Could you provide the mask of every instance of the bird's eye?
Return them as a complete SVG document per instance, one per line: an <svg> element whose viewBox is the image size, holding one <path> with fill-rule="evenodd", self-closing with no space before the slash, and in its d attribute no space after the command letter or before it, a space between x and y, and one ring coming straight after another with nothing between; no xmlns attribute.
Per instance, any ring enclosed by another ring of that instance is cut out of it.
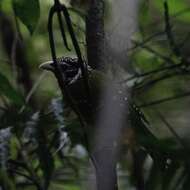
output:
<svg viewBox="0 0 190 190"><path fill-rule="evenodd" d="M57 60L58 64L60 64L61 71L64 73L65 79L68 84L72 82L74 79L79 78L81 77L80 73L80 68L78 63L78 59L76 58L62 57Z"/></svg>
<svg viewBox="0 0 190 190"><path fill-rule="evenodd" d="M70 69L68 68L70 67L66 62L62 62L60 65L62 71L64 72Z"/></svg>

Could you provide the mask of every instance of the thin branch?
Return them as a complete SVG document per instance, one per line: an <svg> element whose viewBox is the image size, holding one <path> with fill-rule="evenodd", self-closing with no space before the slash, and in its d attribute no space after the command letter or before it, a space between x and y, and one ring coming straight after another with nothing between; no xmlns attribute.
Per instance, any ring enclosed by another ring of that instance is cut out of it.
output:
<svg viewBox="0 0 190 190"><path fill-rule="evenodd" d="M137 107L143 108L153 106L164 103L171 101L172 101L186 97L189 97L190 96L190 92L185 92L187 93L176 95L177 96L172 96L156 100L152 101L151 102L142 104Z"/></svg>
<svg viewBox="0 0 190 190"><path fill-rule="evenodd" d="M25 147L24 147L22 142L17 133L16 134L16 135L21 151L20 150L21 155L26 167L25 166L26 171L30 174L30 177L36 186L37 190L44 190L44 189L38 176L35 172L33 168L33 167L29 161L29 159L27 155L26 153L25 155L24 149L25 151Z"/></svg>
<svg viewBox="0 0 190 190"><path fill-rule="evenodd" d="M62 93L63 97L65 97L69 103L71 107L78 117L80 123L83 128L84 139L85 141L87 150L95 168L97 168L95 160L91 154L89 148L89 140L86 131L86 125L83 119L82 118L80 113L77 107L74 103L67 86L66 86L64 81L63 79L64 75L61 71L59 64L57 62L56 48L55 45L53 27L53 18L57 11L57 7L63 12L70 36L78 58L78 62L81 69L84 81L84 84L87 90L87 98L91 99L90 98L90 94L88 83L88 74L86 70L86 66L83 61L79 46L74 32L69 14L66 7L65 6L60 4L58 0L57 1L55 0L55 5L51 8L49 12L48 25L49 40L52 58L54 65L55 71L55 75L60 89ZM62 32L62 38L64 38L63 34ZM63 23L59 23L60 26Z"/></svg>
<svg viewBox="0 0 190 190"><path fill-rule="evenodd" d="M189 149L186 145L186 144L183 140L182 138L181 140L181 138L170 124L162 114L157 110L156 111L160 118L163 122L173 135L179 143L179 145L180 143L182 147L187 151L190 151L187 149Z"/></svg>
<svg viewBox="0 0 190 190"><path fill-rule="evenodd" d="M161 54L155 50L146 45L142 44L140 44L136 41L133 41L134 43L145 49L158 57L166 62L168 62L172 64L175 64L171 58L170 60L170 57L165 56Z"/></svg>
<svg viewBox="0 0 190 190"><path fill-rule="evenodd" d="M170 16L172 19L180 16L183 14L188 13L186 12L190 12L190 7L183 9L173 15Z"/></svg>
<svg viewBox="0 0 190 190"><path fill-rule="evenodd" d="M170 70L177 69L175 68L180 68L183 64L181 63L179 64L174 64L166 67L162 67L154 70L151 70L151 71L140 74L135 74L135 75L121 81L120 82L120 83L124 83L134 79L136 79L148 76L154 74L165 71Z"/></svg>
<svg viewBox="0 0 190 190"><path fill-rule="evenodd" d="M153 34L145 39L141 42L138 42L138 44L136 44L132 47L126 50L129 52L129 51L133 51L134 50L140 46L141 47L146 44L150 42L152 40L157 37L165 34L165 31L159 31L161 32L156 32L158 33Z"/></svg>
<svg viewBox="0 0 190 190"><path fill-rule="evenodd" d="M10 159L9 161L8 159L8 164L10 164L11 166L11 164L17 167L20 167L26 169L26 164L25 163L21 161L15 160Z"/></svg>
<svg viewBox="0 0 190 190"><path fill-rule="evenodd" d="M183 73L175 72L173 73L168 73L170 74L166 73L166 74L159 77L155 79L147 81L144 85L143 83L144 81L141 82L136 84L136 86L134 86L134 89L138 90L143 88L143 90L149 88L147 87L151 87L157 83L166 79L177 76L178 75L182 74Z"/></svg>
<svg viewBox="0 0 190 190"><path fill-rule="evenodd" d="M34 179L29 176L19 171L12 168L11 168L9 169L8 170L14 173L23 177L24 177L29 180L35 184L37 183L33 180Z"/></svg>
<svg viewBox="0 0 190 190"><path fill-rule="evenodd" d="M28 93L25 98L25 101L24 106L23 104L19 111L19 115L20 114L25 110L26 106L29 102L32 97L32 96L35 92L38 87L43 79L45 77L46 73L42 73L38 78L35 83L34 83L32 87Z"/></svg>
<svg viewBox="0 0 190 190"><path fill-rule="evenodd" d="M181 54L180 50L175 41L175 40L171 27L172 29L170 22L169 9L167 1L165 0L164 3L164 8L165 24L165 30L168 40L170 46L174 54L178 57L182 56L181 55Z"/></svg>
<svg viewBox="0 0 190 190"><path fill-rule="evenodd" d="M172 20L188 12L190 12L190 7L183 9L179 11L172 15L170 15L170 20ZM156 20L156 22L154 21L147 26L150 27L151 27L155 25L156 23L156 25L161 24L165 21L163 20Z"/></svg>

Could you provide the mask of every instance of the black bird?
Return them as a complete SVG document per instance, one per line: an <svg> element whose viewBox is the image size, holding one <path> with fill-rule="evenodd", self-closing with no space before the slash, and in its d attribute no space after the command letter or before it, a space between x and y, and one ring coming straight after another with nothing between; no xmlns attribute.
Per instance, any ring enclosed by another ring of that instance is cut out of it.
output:
<svg viewBox="0 0 190 190"><path fill-rule="evenodd" d="M126 88L118 83L114 82L111 78L101 71L94 70L89 66L87 66L88 74L88 80L90 89L90 93L92 97L91 105L93 109L92 115L89 114L89 110L85 108L86 102L87 102L86 98L85 87L83 83L81 69L78 63L78 58L62 57L57 59L57 63L59 64L61 71L64 75L64 81L70 92L73 102L78 106L82 116L84 120L91 124L94 121L97 110L102 107L103 102L101 100L101 96L102 90L106 88L107 85L116 85L118 90L117 89L118 94L115 95L117 100L117 96L121 99L120 102L122 104L129 104L129 111L125 112L131 117L128 117L130 122L132 126L138 129L140 127L142 132L144 127L146 131L148 124L148 122L143 114L133 102L132 104L126 95ZM54 73L55 69L52 61L48 61L40 65L40 68L46 70L50 71Z"/></svg>
<svg viewBox="0 0 190 190"><path fill-rule="evenodd" d="M62 57L57 59L57 63L60 65L61 71L64 75L64 79L66 83L67 88L72 99L74 105L80 115L80 116L87 126L87 132L91 139L91 134L93 137L94 130L94 126L97 120L97 116L104 107L105 105L105 100L102 100L102 91L107 88L108 85L116 85L116 93L112 95L113 96L113 101L116 101L116 104L127 107L126 112L122 113L126 118L125 120L127 128L124 123L124 126L122 129L123 136L125 139L120 139L125 142L134 144L134 138L135 140L135 146L138 145L142 146L146 149L151 152L161 148L165 152L164 147L159 147L160 143L158 138L154 135L150 129L149 123L144 115L138 107L134 104L130 98L126 97L127 91L125 87L114 81L111 78L101 71L94 70L89 66L87 66L88 74L88 81L90 89L91 100L90 105L86 98L86 91L82 74L81 69L79 66L77 58ZM55 71L53 61L49 61L40 65L40 68L50 71L54 73ZM136 136L132 137L130 136L131 134ZM129 142L131 138L133 142ZM112 111L114 112L114 107ZM128 140L125 138L130 138Z"/></svg>

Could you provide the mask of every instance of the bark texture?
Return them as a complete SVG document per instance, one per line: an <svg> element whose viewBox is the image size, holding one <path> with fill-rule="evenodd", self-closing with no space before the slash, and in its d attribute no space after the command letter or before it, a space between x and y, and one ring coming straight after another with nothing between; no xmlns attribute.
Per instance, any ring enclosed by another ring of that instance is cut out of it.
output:
<svg viewBox="0 0 190 190"><path fill-rule="evenodd" d="M86 18L86 33L87 51L87 55L88 63L91 67L95 69L102 70L104 67L104 35L104 1L102 0L91 0L91 2L89 5L89 9Z"/></svg>

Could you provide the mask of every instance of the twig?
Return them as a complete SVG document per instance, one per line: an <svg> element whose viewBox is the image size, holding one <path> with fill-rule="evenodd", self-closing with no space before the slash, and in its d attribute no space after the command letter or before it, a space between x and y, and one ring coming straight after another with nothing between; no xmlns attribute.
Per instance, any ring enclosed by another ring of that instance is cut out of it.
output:
<svg viewBox="0 0 190 190"><path fill-rule="evenodd" d="M143 83L144 81L141 82L136 84L134 87L135 90L138 90L143 88L143 90L149 88L147 87L151 87L157 83L164 80L169 78L174 77L177 75L179 75L182 73L176 72L172 73L166 73L166 74L159 77L155 79L151 80L150 80L144 84Z"/></svg>
<svg viewBox="0 0 190 190"><path fill-rule="evenodd" d="M177 96L172 96L156 100L152 101L151 102L142 104L137 107L143 108L153 106L164 103L169 101L173 101L178 99L190 96L190 92L185 92L187 93L176 95Z"/></svg>
<svg viewBox="0 0 190 190"><path fill-rule="evenodd" d="M140 46L140 47L148 43L152 40L158 36L166 34L165 33L165 31L162 31L158 32L154 34L153 34L145 39L141 42L138 42L138 44L136 44L132 47L126 50L129 52L129 51L133 51L134 50Z"/></svg>
<svg viewBox="0 0 190 190"><path fill-rule="evenodd" d="M177 133L166 119L157 109L156 111L160 118L164 123L166 126L170 131L176 139L181 145L184 149L190 151L187 149L189 149L186 145L186 144Z"/></svg>
<svg viewBox="0 0 190 190"><path fill-rule="evenodd" d="M63 79L64 75L61 71L59 64L57 63L57 59L55 46L53 30L53 17L56 12L62 10L66 21L66 22L72 41L74 47L78 58L78 62L81 69L84 81L85 87L87 90L87 98L90 98L90 94L88 83L88 78L86 69L86 65L83 62L82 57L79 46L74 33L69 15L69 14L66 7L65 6L60 4L58 0L55 0L55 2L54 6L50 9L48 21L48 25L49 39L51 51L52 58L54 65L55 70L55 74L58 84L64 98L65 97L66 98L71 107L78 117L82 127L84 128L83 130L84 134L84 138L86 145L87 150L95 168L96 168L96 163L93 157L90 153L89 146L88 137L86 131L86 126L82 118L78 109L73 102L73 100L65 83ZM59 26L60 25L64 24L61 22L59 22ZM64 38L65 33L64 35L62 32L62 38Z"/></svg>
<svg viewBox="0 0 190 190"><path fill-rule="evenodd" d="M170 19L172 19L172 20L180 16L185 13L190 11L190 10L189 6L188 8L183 9L179 11L172 15L170 15ZM163 20L156 20L156 22L153 21L153 22L148 25L148 27L151 27L155 25L156 23L156 25L161 24L165 21Z"/></svg>
<svg viewBox="0 0 190 190"><path fill-rule="evenodd" d="M21 151L20 152L22 157L25 164L25 168L30 175L30 177L35 185L36 185L37 189L38 190L44 190L43 186L41 185L40 180L37 175L33 169L33 168L30 162L27 161L29 160L27 156L23 150L25 150L24 146L23 145L21 140L17 134L17 133L16 131L16 136L20 147L21 149Z"/></svg>
<svg viewBox="0 0 190 190"><path fill-rule="evenodd" d="M20 167L26 169L26 164L25 163L21 161L15 160L10 159L9 161L8 159L8 164L9 164L12 165L10 164L17 166L15 167Z"/></svg>
<svg viewBox="0 0 190 190"><path fill-rule="evenodd" d="M181 54L180 50L176 44L175 39L172 32L171 27L172 29L170 22L169 9L167 1L165 0L164 3L164 8L165 12L164 10L165 22L165 30L168 40L170 46L174 54L178 57L182 56L181 55Z"/></svg>
<svg viewBox="0 0 190 190"><path fill-rule="evenodd" d="M162 67L154 70L151 70L151 71L140 74L135 74L135 75L121 81L120 82L120 83L124 83L134 79L136 79L148 76L154 74L168 70L172 70L178 68L180 68L183 64L181 63L179 64L174 64L166 67Z"/></svg>
<svg viewBox="0 0 190 190"><path fill-rule="evenodd" d="M25 110L26 106L30 100L32 96L38 87L41 82L45 76L46 73L42 73L38 78L28 93L25 98L25 102L24 105L22 105L21 109L20 107L19 114L20 114Z"/></svg>
<svg viewBox="0 0 190 190"><path fill-rule="evenodd" d="M176 64L173 62L173 60L168 57L161 54L155 50L146 45L142 44L140 44L136 41L133 41L134 43L145 49L158 57L166 62L168 62L172 64Z"/></svg>
<svg viewBox="0 0 190 190"><path fill-rule="evenodd" d="M16 173L16 174L21 176L24 177L29 180L35 184L36 182L33 180L34 179L29 176L23 173L12 168L7 169L12 172Z"/></svg>

